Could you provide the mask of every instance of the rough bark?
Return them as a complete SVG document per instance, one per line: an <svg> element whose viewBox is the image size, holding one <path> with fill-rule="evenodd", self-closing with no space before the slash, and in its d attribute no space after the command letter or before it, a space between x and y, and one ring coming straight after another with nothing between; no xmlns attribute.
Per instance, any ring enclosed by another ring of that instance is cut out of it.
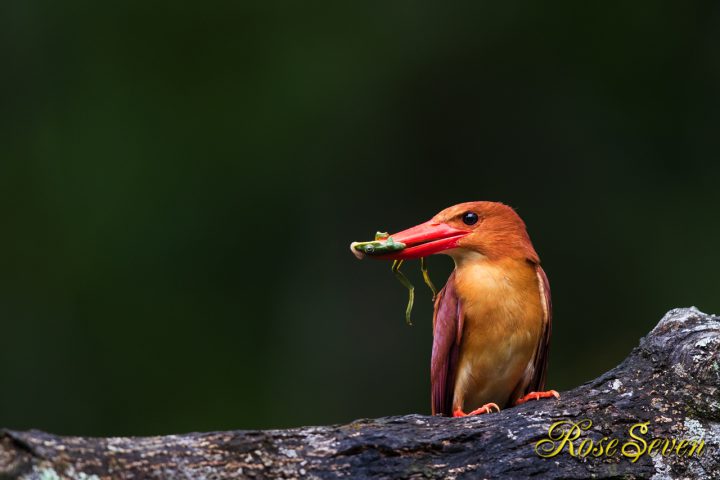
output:
<svg viewBox="0 0 720 480"><path fill-rule="evenodd" d="M0 478L54 479L59 478L174 478L338 478L720 478L720 317L707 315L693 308L671 310L620 365L594 380L562 394L561 400L542 400L488 415L459 419L412 415L362 420L343 425L260 431L234 431L138 438L101 438L61 437L38 431L0 433ZM643 455L634 463L620 454L596 458L570 455L567 448L553 458L542 458L535 452L536 442L547 437L550 424L562 420L577 421L590 418L594 425L575 442L576 446L584 438L618 437L621 443L628 439L628 427L640 422L650 422L647 437L703 438L706 446L699 457Z"/></svg>

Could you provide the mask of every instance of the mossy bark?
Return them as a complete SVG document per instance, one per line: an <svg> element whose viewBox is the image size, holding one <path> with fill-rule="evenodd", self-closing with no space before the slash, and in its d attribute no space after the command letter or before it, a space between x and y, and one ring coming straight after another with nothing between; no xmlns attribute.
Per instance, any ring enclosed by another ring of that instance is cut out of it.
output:
<svg viewBox="0 0 720 480"><path fill-rule="evenodd" d="M136 438L100 438L62 437L38 431L1 431L0 436L0 478L103 478L135 479L160 478L416 478L720 478L720 317L706 315L693 308L671 310L619 366L590 382L563 393L561 399L531 402L493 414L459 419L413 415L360 420L343 425L260 431L233 431ZM588 437L597 443L604 437L618 438L622 446L632 425L648 421L647 442L656 437L705 441L701 455L642 455L634 462L619 451L609 456L571 456L567 447L555 457L543 458L536 453L537 442L548 437L548 428L557 421L577 422L588 418L593 424L573 445Z"/></svg>

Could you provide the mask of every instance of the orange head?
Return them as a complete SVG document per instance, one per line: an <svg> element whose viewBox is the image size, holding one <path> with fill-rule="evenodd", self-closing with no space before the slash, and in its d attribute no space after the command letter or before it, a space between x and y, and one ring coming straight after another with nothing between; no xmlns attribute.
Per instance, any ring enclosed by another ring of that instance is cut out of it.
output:
<svg viewBox="0 0 720 480"><path fill-rule="evenodd" d="M479 254L490 259L495 259L507 257L528 260L537 264L539 260L528 235L523 221L511 207L497 202L477 201L463 203L444 209L428 221L390 236L395 243L402 245L402 249L396 251L372 253L368 251L363 252L353 246L353 253L361 259L367 254L381 259L409 259L423 257L434 254L447 254L458 260L470 255Z"/></svg>

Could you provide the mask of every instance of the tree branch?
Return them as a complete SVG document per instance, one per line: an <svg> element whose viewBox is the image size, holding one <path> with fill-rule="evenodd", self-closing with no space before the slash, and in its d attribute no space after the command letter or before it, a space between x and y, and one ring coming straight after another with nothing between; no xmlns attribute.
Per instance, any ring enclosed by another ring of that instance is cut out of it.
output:
<svg viewBox="0 0 720 480"><path fill-rule="evenodd" d="M571 391L563 392L561 399L532 402L489 415L459 419L413 415L361 420L344 425L261 431L234 431L138 438L103 438L61 437L38 431L0 431L0 478L52 479L131 478L316 478L564 478L689 478L720 477L720 317L706 315L693 308L671 310L618 367ZM567 447L553 458L541 458L535 451L537 441L548 437L548 428L555 422L565 420L576 422L589 418L593 424L574 444L576 454L581 439L591 438L597 443L605 436L619 438L621 446L628 438L628 428L640 422L650 422L646 439L665 437L705 440L703 455L643 455L635 462L618 452L611 456L571 456Z"/></svg>

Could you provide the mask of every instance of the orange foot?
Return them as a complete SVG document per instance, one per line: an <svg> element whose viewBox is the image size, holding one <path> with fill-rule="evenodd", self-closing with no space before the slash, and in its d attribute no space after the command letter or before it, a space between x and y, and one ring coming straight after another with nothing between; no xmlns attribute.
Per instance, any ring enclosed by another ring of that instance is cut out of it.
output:
<svg viewBox="0 0 720 480"><path fill-rule="evenodd" d="M468 413L464 413L461 408L456 408L453 412L453 417L460 417L478 415L492 412L492 408L495 408L499 413L500 409L496 403L487 403L481 407Z"/></svg>
<svg viewBox="0 0 720 480"><path fill-rule="evenodd" d="M538 400L542 398L549 398L554 397L559 399L560 397L559 393L553 389L548 391L540 392L531 392L515 401L515 405L519 405L526 402L530 400Z"/></svg>

